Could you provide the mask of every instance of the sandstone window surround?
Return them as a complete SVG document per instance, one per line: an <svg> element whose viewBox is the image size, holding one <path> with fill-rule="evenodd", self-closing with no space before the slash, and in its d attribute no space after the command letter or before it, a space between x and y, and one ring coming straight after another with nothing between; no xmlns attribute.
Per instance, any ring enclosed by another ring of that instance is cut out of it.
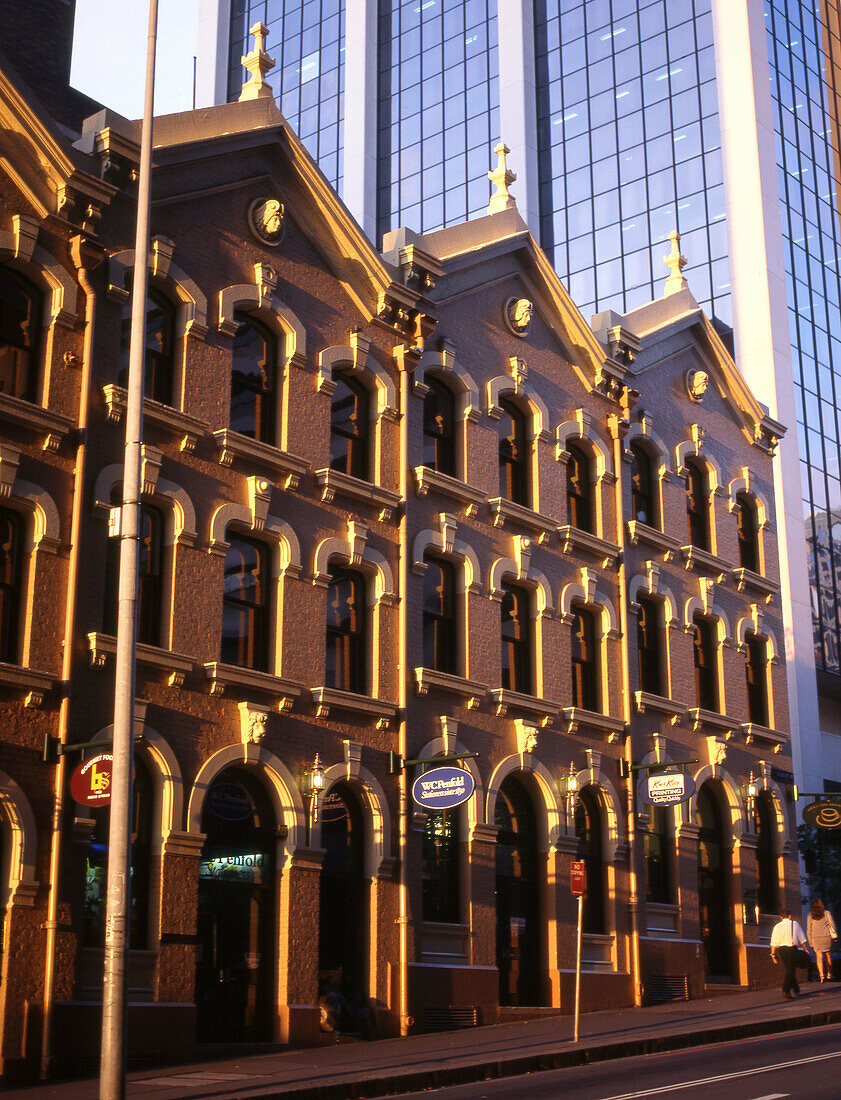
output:
<svg viewBox="0 0 841 1100"><path fill-rule="evenodd" d="M541 725L547 725L560 712L560 704L544 698L544 658L546 623L554 618L554 600L548 580L531 562L532 548L531 539L516 534L512 538L513 557L495 559L488 573L488 594L501 610L507 587L514 587L523 592L528 601L528 621L522 625L527 626L531 671L529 692L502 687L491 691L497 715L503 716L510 710L534 717Z"/></svg>
<svg viewBox="0 0 841 1100"><path fill-rule="evenodd" d="M313 559L312 584L327 591L331 579L330 564L348 567L364 576L366 593L366 663L368 671L368 690L365 694L340 690L324 684L310 691L318 717L327 717L333 708L344 709L372 717L381 728L386 728L396 713L396 704L382 697L387 685L393 682L390 642L397 627L397 603L391 567L383 555L368 544L369 532L367 525L358 519L347 520L346 538L334 536L321 540L316 547ZM326 629L320 633L326 640ZM326 666L322 655L321 668Z"/></svg>
<svg viewBox="0 0 841 1100"><path fill-rule="evenodd" d="M671 661L670 630L679 626L679 617L673 593L660 580L660 568L652 560L646 563L646 574L636 574L629 582L628 593L629 607L639 615L641 610L647 615L654 615L654 622L645 621L645 631L656 631L654 643L659 651L656 656L659 681L659 691L647 690L644 684L640 684L634 696L637 713L644 713L646 709L665 713L674 723L685 715L685 705L670 698L672 680ZM638 623L638 651L640 642Z"/></svg>
<svg viewBox="0 0 841 1100"><path fill-rule="evenodd" d="M213 431L220 463L225 466L237 465L249 474L270 472L280 479L285 488L294 490L309 467L308 463L289 450L290 426L290 373L293 368L305 369L307 361L306 330L302 322L276 293L278 274L269 264L257 263L254 267L254 282L227 286L219 292L218 331L225 336L236 338L243 323L253 322L253 327L271 341L275 352L273 393L265 395L272 406L267 409L264 426L269 438L258 438L232 429L230 423ZM233 370L233 350L231 364Z"/></svg>
<svg viewBox="0 0 841 1100"><path fill-rule="evenodd" d="M613 743L618 741L625 727L624 720L609 715L610 692L610 650L609 641L614 643L621 639L615 607L607 597L597 591L597 570L583 566L579 571L579 581L569 581L560 592L559 619L564 625L574 629L576 612L588 613L594 629L593 642L596 650L593 660L593 669L595 696L591 708L579 704L564 708L562 713L567 732L572 733L580 727L589 730Z"/></svg>
<svg viewBox="0 0 841 1100"><path fill-rule="evenodd" d="M268 553L267 584L273 598L269 615L266 671L241 669L216 661L205 663L205 671L213 694L221 694L231 688L231 693L247 699L249 686L259 693L275 697L281 709L290 709L302 689L301 685L284 676L282 666L285 592L287 583L301 576L301 556L298 538L290 524L270 512L272 485L266 479L250 477L248 481L248 505L229 503L220 505L211 516L208 552L223 563L230 546L228 530L236 531L261 543ZM218 587L221 607L222 578L220 574Z"/></svg>
<svg viewBox="0 0 841 1100"><path fill-rule="evenodd" d="M456 644L456 670L452 675L422 666L415 667L416 690L420 694L425 694L432 688L462 696L470 707L476 708L487 693L488 686L470 679L472 668L470 638L471 614L471 598L482 593L482 575L478 556L468 543L457 538L458 523L455 514L439 513L439 531L430 529L419 532L414 540L412 550L412 572L422 578L428 569L426 558L430 553L455 566L455 591L458 640Z"/></svg>
<svg viewBox="0 0 841 1100"><path fill-rule="evenodd" d="M774 537L774 528L770 518L771 511L765 496L756 486L756 480L748 467L743 467L740 474L727 485L727 501L729 509L736 519L740 554L739 568L732 571L739 591L754 594L768 602L780 591L780 584L767 576L766 539Z"/></svg>
<svg viewBox="0 0 841 1100"><path fill-rule="evenodd" d="M775 753L789 743L789 733L776 729L773 683L773 669L779 662L777 638L765 623L761 604L752 604L747 615L741 618L737 624L734 637L739 651L744 655L746 686L746 713L749 720L742 724L742 733L747 743L758 741L769 745Z"/></svg>
<svg viewBox="0 0 841 1100"><path fill-rule="evenodd" d="M572 457L577 447L579 454L585 456L590 479L589 494L591 513L588 527L575 526L575 516L566 515L567 523L558 529L564 549L576 548L615 560L619 549L611 539L605 523L605 510L611 501L609 491L616 479L611 451L595 430L592 413L580 407L571 419L559 425L555 431L555 458L562 468L562 477L567 480L567 470L571 455L569 447L573 447Z"/></svg>
<svg viewBox="0 0 841 1100"><path fill-rule="evenodd" d="M162 236L152 238L148 259L149 288L174 306L174 320L172 356L171 400L153 402L149 394L151 412L150 419L155 419L155 406L160 405L189 416L188 404L191 391L191 380L186 377L188 353L187 337L204 342L208 329L206 297L193 279L172 262L176 247L173 241ZM135 265L135 253L133 249L119 252L109 257L107 268L108 285L107 298L125 308L130 305L132 276ZM109 405L109 419L120 419L115 413L115 396L106 394ZM123 387L105 387L112 391ZM147 413L144 400L144 416Z"/></svg>
<svg viewBox="0 0 841 1100"><path fill-rule="evenodd" d="M15 538L17 556L16 575L10 597L15 600L15 638L11 640L7 655L15 658L0 662L0 684L23 695L25 706L39 707L57 679L55 674L41 670L34 665L39 639L32 627L36 619L34 608L54 599L54 593L47 589L52 568L46 569L43 555L55 556L61 544L60 513L51 495L38 485L25 481L17 475L21 452L6 442L0 445L0 501L11 517L20 517Z"/></svg>
<svg viewBox="0 0 841 1100"><path fill-rule="evenodd" d="M539 453L541 444L551 440L549 412L542 398L528 383L528 365L521 359L513 355L508 361L509 374L495 376L486 382L486 411L491 420L500 421L506 413L506 407L517 414L523 425L521 500L509 493L501 493L489 500L495 524L502 527L506 520L521 522L528 519L528 512L538 518L538 526L526 527L536 533L550 530L548 518L540 516L541 488L539 481Z"/></svg>
<svg viewBox="0 0 841 1100"><path fill-rule="evenodd" d="M337 345L321 351L317 358L317 390L330 400L331 420L333 399L340 375L344 374L355 384L364 387L368 397L367 451L365 455L365 478L330 468L328 449L325 455L329 463L315 471L323 501L332 501L336 494L366 504L378 510L381 518L390 520L400 501L398 493L382 484L385 455L390 445L386 425L397 423L399 417L397 385L391 375L377 361L369 340L357 332L351 332L346 345Z"/></svg>
<svg viewBox="0 0 841 1100"><path fill-rule="evenodd" d="M472 377L457 360L455 344L444 338L440 338L437 349L424 350L413 376L413 393L425 402L428 396L433 381L446 387L453 396L454 406L454 467L449 473L423 465L415 469L416 481L421 471L426 470L428 474L439 475L463 484L466 480L469 463L469 448L472 433L467 425L478 422L481 412L478 386Z"/></svg>
<svg viewBox="0 0 841 1100"><path fill-rule="evenodd" d="M175 574L184 547L194 547L197 538L195 508L189 494L180 486L159 476L163 455L159 449L143 443L141 450L141 473L142 501L153 505L163 520L163 536L159 644L144 646L139 651L139 663L164 666L171 659L170 684L180 684L192 666L192 659L183 654L171 653L172 625L168 616ZM93 509L95 514L109 520L118 508L111 503L122 481L123 464L111 464L100 471L94 484ZM103 667L106 654L114 651L111 641L112 636L101 632L88 635L91 662L98 667Z"/></svg>

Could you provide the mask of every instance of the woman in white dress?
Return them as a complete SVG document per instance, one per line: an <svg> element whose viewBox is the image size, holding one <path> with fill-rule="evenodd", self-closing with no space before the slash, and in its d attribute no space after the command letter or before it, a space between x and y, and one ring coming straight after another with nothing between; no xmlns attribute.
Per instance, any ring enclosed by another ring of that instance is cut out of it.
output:
<svg viewBox="0 0 841 1100"><path fill-rule="evenodd" d="M830 980L832 971L831 952L832 941L838 936L831 914L825 908L821 899L817 897L813 899L812 908L807 920L807 937L815 953L820 983Z"/></svg>

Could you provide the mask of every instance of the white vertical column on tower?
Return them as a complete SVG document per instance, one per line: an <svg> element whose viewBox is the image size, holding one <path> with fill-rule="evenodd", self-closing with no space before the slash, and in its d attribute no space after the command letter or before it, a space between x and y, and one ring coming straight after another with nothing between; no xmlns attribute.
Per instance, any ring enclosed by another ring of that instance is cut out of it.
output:
<svg viewBox="0 0 841 1100"><path fill-rule="evenodd" d="M534 35L533 0L498 0L497 17L499 70L500 124L499 138L510 148L509 165L517 176L516 196L518 208L533 235L539 239L539 207Z"/></svg>
<svg viewBox="0 0 841 1100"><path fill-rule="evenodd" d="M376 217L378 142L378 10L376 0L346 0L344 55L345 75L343 141L344 148L342 199L376 248L381 246L376 239L377 221Z"/></svg>
<svg viewBox="0 0 841 1100"><path fill-rule="evenodd" d="M199 0L196 75L196 106L202 108L227 102L228 78L228 64L231 0Z"/></svg>
<svg viewBox="0 0 841 1100"><path fill-rule="evenodd" d="M803 513L796 408L786 286L764 6L762 0L713 0L714 41L724 172L726 212L737 364L757 397L768 405L771 415L788 427L774 461L777 535L779 545L792 752L798 783L806 790L821 790L823 775L806 538Z"/></svg>

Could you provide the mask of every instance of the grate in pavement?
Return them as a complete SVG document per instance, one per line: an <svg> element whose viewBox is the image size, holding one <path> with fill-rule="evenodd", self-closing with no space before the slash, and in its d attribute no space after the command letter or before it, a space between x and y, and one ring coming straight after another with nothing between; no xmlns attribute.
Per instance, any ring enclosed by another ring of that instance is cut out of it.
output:
<svg viewBox="0 0 841 1100"><path fill-rule="evenodd" d="M175 1085L191 1085L196 1087L204 1085L237 1081L256 1080L263 1078L267 1075L259 1074L196 1072L192 1073L175 1074L170 1076L137 1080L133 1084L157 1087L171 1087Z"/></svg>

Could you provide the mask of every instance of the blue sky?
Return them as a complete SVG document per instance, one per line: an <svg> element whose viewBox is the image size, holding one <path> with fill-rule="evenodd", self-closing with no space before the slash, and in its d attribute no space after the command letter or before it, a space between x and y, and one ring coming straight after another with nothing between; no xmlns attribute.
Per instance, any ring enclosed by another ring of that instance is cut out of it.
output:
<svg viewBox="0 0 841 1100"><path fill-rule="evenodd" d="M114 0L77 0L71 83L76 88L128 118L140 118L143 108L148 12L148 0L136 0L132 3L119 3ZM157 50L155 112L160 115L192 108L193 62L197 40L198 0L159 0Z"/></svg>

